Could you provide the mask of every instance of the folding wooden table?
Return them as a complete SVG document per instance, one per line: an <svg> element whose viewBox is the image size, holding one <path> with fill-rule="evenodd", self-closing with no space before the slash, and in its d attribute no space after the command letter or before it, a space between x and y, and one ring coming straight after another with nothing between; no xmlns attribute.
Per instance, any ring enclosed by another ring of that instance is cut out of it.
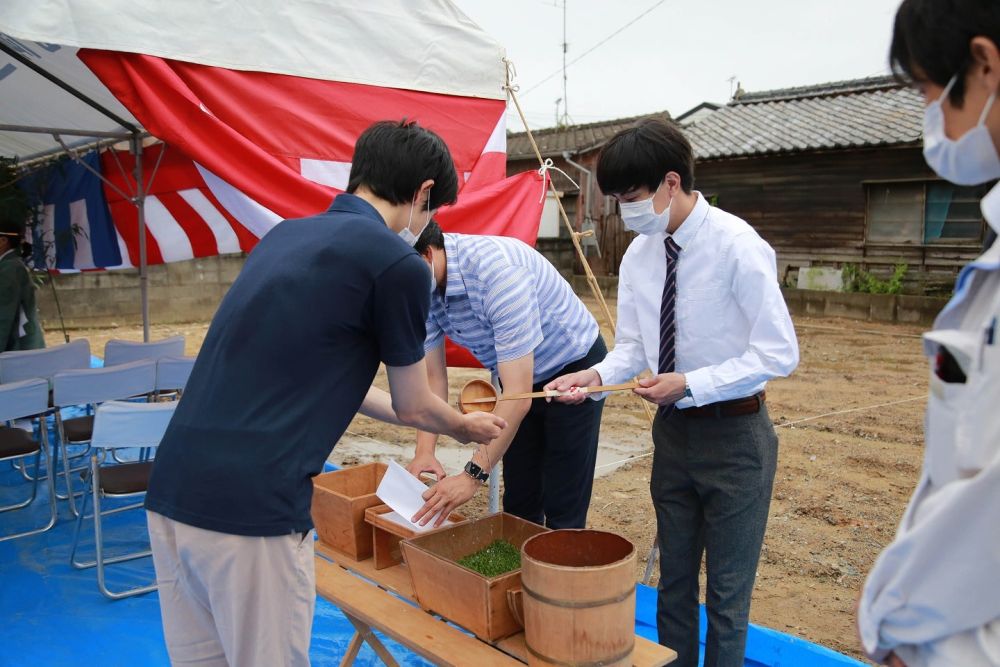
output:
<svg viewBox="0 0 1000 667"><path fill-rule="evenodd" d="M523 632L490 644L462 631L420 608L416 603L409 574L403 564L376 571L372 558L359 562L337 552L321 542L316 542L316 588L318 594L340 608L356 631L341 662L341 667L352 665L363 644L368 643L384 663L390 667L399 665L372 630L377 630L435 664L447 667L494 667L517 666L527 663L527 650ZM674 651L636 635L633 667L661 667L677 659Z"/></svg>

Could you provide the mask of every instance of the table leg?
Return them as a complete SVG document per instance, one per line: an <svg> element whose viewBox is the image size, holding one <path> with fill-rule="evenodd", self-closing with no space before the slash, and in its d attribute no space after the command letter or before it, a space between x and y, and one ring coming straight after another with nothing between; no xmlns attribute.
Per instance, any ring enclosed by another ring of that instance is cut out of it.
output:
<svg viewBox="0 0 1000 667"><path fill-rule="evenodd" d="M388 667L399 667L399 665L368 625L357 619L345 613L345 616L348 620L356 629L356 638L360 638L361 642L367 642L382 661ZM353 646L354 641L350 642Z"/></svg>
<svg viewBox="0 0 1000 667"><path fill-rule="evenodd" d="M340 667L350 667L356 658L364 642L364 640L359 632L355 632L340 663Z"/></svg>

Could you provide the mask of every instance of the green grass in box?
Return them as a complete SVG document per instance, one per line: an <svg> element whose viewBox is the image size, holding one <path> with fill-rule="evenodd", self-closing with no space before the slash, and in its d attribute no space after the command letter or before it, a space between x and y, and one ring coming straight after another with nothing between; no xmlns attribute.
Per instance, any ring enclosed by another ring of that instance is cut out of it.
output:
<svg viewBox="0 0 1000 667"><path fill-rule="evenodd" d="M459 564L487 577L494 577L521 568L521 557L520 550L507 540L498 539L483 549L459 560Z"/></svg>

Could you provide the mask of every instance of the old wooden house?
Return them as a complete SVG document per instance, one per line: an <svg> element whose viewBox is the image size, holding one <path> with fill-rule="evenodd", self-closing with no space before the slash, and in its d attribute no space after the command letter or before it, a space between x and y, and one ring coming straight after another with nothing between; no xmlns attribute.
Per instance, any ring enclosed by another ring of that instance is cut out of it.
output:
<svg viewBox="0 0 1000 667"><path fill-rule="evenodd" d="M745 94L683 126L696 154L696 188L717 205L749 221L777 250L780 276L786 284L796 285L801 269L826 266L836 272L849 263L878 276L888 276L896 265L907 264L906 291L934 293L949 290L958 269L981 251L986 227L978 203L989 186L961 187L939 180L926 165L922 156L922 101L918 95L887 76L804 87ZM601 197L596 183L565 191L579 225L589 216L597 229L602 257L593 267L613 276L629 233L622 230L613 202ZM618 129L636 122L637 118L537 133L554 161L565 153L576 163L591 169L601 146ZM519 135L509 138L509 167L524 168L525 159Z"/></svg>

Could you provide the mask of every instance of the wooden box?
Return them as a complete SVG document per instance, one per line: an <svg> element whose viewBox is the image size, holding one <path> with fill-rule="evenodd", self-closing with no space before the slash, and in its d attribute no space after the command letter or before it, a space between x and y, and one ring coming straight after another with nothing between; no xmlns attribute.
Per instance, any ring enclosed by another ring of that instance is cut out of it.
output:
<svg viewBox="0 0 1000 667"><path fill-rule="evenodd" d="M507 591L521 586L520 569L490 579L455 562L482 549L498 539L505 539L519 549L527 539L548 529L506 513L498 513L476 520L467 521L455 526L405 540L401 544L403 557L408 566L415 596L423 608L440 615L487 641L495 641L516 633L522 629L508 606Z"/></svg>
<svg viewBox="0 0 1000 667"><path fill-rule="evenodd" d="M376 570L394 566L402 563L400 541L429 533L437 530L443 530L451 527L450 525L428 531L418 532L391 520L387 519L383 516L393 511L387 505L379 505L366 509L365 514L365 521L372 526L373 534L373 551L374 565ZM464 521L465 517L458 513L453 512L448 518L455 523Z"/></svg>
<svg viewBox="0 0 1000 667"><path fill-rule="evenodd" d="M314 488L311 511L313 522L320 540L334 549L358 561L372 557L372 527L363 519L366 509L381 504L375 493L388 467L383 463L369 463L318 475L313 478Z"/></svg>

